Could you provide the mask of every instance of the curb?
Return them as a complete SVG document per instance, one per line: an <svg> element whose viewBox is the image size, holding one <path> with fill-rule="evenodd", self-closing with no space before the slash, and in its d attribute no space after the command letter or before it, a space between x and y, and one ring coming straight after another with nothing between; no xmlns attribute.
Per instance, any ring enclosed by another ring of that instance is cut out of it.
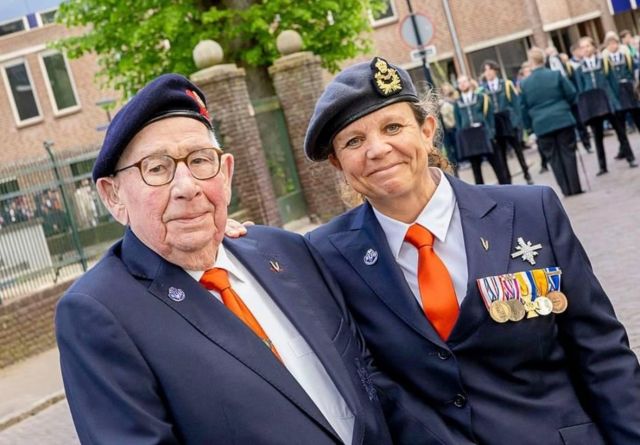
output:
<svg viewBox="0 0 640 445"><path fill-rule="evenodd" d="M29 408L23 412L6 416L0 420L0 432L24 420L37 414L45 409L66 398L64 391L59 391L35 403Z"/></svg>

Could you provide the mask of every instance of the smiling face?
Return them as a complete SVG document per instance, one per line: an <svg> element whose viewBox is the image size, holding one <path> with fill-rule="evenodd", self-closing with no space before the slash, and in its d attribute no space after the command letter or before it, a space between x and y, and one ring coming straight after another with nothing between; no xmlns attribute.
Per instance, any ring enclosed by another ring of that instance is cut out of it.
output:
<svg viewBox="0 0 640 445"><path fill-rule="evenodd" d="M329 158L331 163L343 173L348 184L357 192L365 196L377 209L391 217L411 223L426 204L435 186L428 170L428 153L431 149L436 126L435 118L429 115L421 126L418 122L408 102L400 102L380 109L357 120L340 131L333 140L333 153Z"/></svg>
<svg viewBox="0 0 640 445"><path fill-rule="evenodd" d="M186 269L203 270L213 266L218 246L222 240L227 218L227 206L230 200L233 159L230 154L223 154L220 171L215 177L204 180L195 179L183 161L177 164L174 179L168 184L161 186L149 186L143 181L139 170L135 167L119 172L116 176L100 178L97 185L101 197L115 218L123 224L127 224L142 242L165 259ZM143 128L131 141L120 158L116 169L132 164L151 154L166 154L176 158L181 158L198 149L219 146L205 125L194 119L182 117L172 117L155 122Z"/></svg>

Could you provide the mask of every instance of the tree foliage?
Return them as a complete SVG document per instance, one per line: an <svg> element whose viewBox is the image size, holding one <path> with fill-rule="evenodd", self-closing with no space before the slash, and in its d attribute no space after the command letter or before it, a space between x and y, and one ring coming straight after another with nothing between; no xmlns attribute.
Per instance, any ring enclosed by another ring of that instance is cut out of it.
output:
<svg viewBox="0 0 640 445"><path fill-rule="evenodd" d="M332 71L337 70L339 62L370 50L367 33L370 29L368 13L384 10L383 0L224 0L68 0L60 5L57 21L69 27L83 27L85 33L58 41L58 47L65 49L70 57L78 57L88 52L94 52L98 55L99 73L105 79L107 84L128 95L135 91L155 76L167 72L176 72L188 75L196 70L192 57L192 50L199 41L209 38L218 41L225 50L225 59L249 67L264 67L270 65L278 55L275 43L279 31L292 28L300 33L306 49L320 56L325 67Z"/></svg>

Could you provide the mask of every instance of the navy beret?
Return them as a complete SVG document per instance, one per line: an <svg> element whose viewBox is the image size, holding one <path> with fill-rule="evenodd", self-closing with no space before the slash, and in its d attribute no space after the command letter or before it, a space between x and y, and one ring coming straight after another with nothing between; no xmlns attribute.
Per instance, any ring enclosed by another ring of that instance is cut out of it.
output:
<svg viewBox="0 0 640 445"><path fill-rule="evenodd" d="M179 116L189 117L202 121L210 130L212 127L206 105L205 95L192 83L185 77L175 74L164 74L153 80L132 97L130 101L119 110L108 127L102 147L95 162L92 173L93 180L113 174L118 161L127 145L142 128L155 121L165 118Z"/></svg>
<svg viewBox="0 0 640 445"><path fill-rule="evenodd" d="M305 137L304 148L306 156L311 160L318 161L326 159L332 151L332 140L337 133L351 123L364 116L384 107L402 101L419 102L415 87L407 71L399 67L393 66L380 57L376 57L370 62L366 62L353 65L340 72L328 85L318 100Z"/></svg>

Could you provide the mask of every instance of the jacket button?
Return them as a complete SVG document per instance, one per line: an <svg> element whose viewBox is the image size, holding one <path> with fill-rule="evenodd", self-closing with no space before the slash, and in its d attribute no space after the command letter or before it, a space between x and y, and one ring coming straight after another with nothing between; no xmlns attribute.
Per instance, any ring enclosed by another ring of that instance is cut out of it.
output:
<svg viewBox="0 0 640 445"><path fill-rule="evenodd" d="M446 360L450 358L451 357L451 353L445 350L442 350L438 352L438 357L442 360Z"/></svg>
<svg viewBox="0 0 640 445"><path fill-rule="evenodd" d="M463 408L466 404L467 400L465 396L462 394L457 394L454 399L453 403L455 407L459 408Z"/></svg>

